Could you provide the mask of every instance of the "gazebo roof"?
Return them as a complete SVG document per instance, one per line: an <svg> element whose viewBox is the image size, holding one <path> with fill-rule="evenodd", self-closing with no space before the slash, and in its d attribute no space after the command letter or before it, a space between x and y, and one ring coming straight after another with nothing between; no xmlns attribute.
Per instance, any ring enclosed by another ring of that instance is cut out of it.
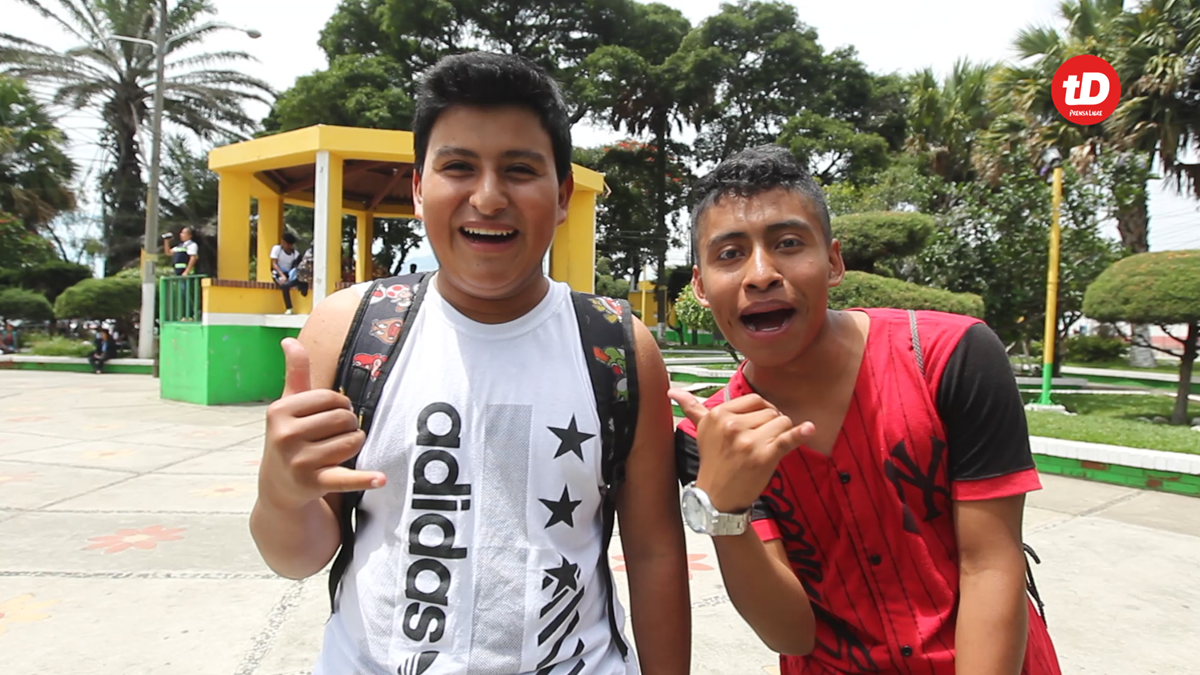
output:
<svg viewBox="0 0 1200 675"><path fill-rule="evenodd" d="M412 215L411 180L415 153L412 132L319 125L216 148L209 153L209 168L218 173L253 173L254 193L282 195L287 202L311 207L315 203L316 163L317 152L325 151L344 160L343 179L344 210L351 212L372 212L381 215ZM573 165L576 189L598 193L604 190L603 175L584 167Z"/></svg>

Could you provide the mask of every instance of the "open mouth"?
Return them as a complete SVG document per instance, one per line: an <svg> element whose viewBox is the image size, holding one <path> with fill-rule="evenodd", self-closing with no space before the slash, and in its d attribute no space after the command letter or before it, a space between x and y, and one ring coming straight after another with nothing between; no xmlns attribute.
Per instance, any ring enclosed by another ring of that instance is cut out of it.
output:
<svg viewBox="0 0 1200 675"><path fill-rule="evenodd" d="M740 317L743 324L748 330L754 333L771 333L778 332L784 329L796 312L794 308L781 308L768 311L743 313Z"/></svg>
<svg viewBox="0 0 1200 675"><path fill-rule="evenodd" d="M497 244L509 242L515 239L518 233L515 229L497 229L469 227L461 227L460 231L464 237L471 241L479 243L488 243Z"/></svg>

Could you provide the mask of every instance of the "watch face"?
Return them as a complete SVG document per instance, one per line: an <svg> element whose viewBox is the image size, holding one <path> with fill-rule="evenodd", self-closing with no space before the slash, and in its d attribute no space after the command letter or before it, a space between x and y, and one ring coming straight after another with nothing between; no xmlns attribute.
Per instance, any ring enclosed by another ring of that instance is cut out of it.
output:
<svg viewBox="0 0 1200 675"><path fill-rule="evenodd" d="M694 531L698 533L703 534L708 531L708 523L709 515L703 504L693 491L689 490L685 490L682 497L682 513L685 523Z"/></svg>

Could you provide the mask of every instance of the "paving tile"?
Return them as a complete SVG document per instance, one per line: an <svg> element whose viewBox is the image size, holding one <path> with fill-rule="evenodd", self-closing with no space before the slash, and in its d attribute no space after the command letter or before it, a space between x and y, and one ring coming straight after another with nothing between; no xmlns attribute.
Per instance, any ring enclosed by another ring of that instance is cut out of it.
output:
<svg viewBox="0 0 1200 675"><path fill-rule="evenodd" d="M232 450L213 451L161 469L162 474L191 474L257 476L262 455L261 447L247 448L236 445Z"/></svg>
<svg viewBox="0 0 1200 675"><path fill-rule="evenodd" d="M84 573L211 572L236 573L254 576L269 576L273 574L262 560L250 535L247 516L240 514L117 513L45 512L22 514L0 523L0 570L48 573Z"/></svg>
<svg viewBox="0 0 1200 675"><path fill-rule="evenodd" d="M8 460L43 464L119 470L135 472L147 472L199 456L205 452L199 449L164 446L152 446L107 440L103 441L77 442L44 449L31 450L5 456Z"/></svg>
<svg viewBox="0 0 1200 675"><path fill-rule="evenodd" d="M169 425L158 432L123 434L118 439L122 441L143 444L155 444L167 442L179 447L206 449L222 449L247 442L261 435L263 430L249 427L200 426L182 423Z"/></svg>
<svg viewBox="0 0 1200 675"><path fill-rule="evenodd" d="M1044 489L1028 494L1026 501L1027 506L1074 515L1080 514L1105 505L1123 497L1136 494L1136 489L1046 474L1041 474L1040 478Z"/></svg>
<svg viewBox="0 0 1200 675"><path fill-rule="evenodd" d="M256 497L257 481L249 477L222 475L182 475L153 474L135 477L113 489L103 489L55 505L49 510L62 511L138 511L147 512L162 511L216 513L250 513Z"/></svg>
<svg viewBox="0 0 1200 675"><path fill-rule="evenodd" d="M23 433L10 433L0 432L0 457L5 457L14 454L29 451L62 446L71 443L69 439L60 439Z"/></svg>
<svg viewBox="0 0 1200 675"><path fill-rule="evenodd" d="M1200 538L1200 499L1180 495L1146 491L1129 500L1120 503L1096 513L1096 517Z"/></svg>
<svg viewBox="0 0 1200 675"><path fill-rule="evenodd" d="M0 506L22 509L37 509L56 502L76 497L128 479L134 474L122 471L51 466L29 462L2 460L0 464Z"/></svg>
<svg viewBox="0 0 1200 675"><path fill-rule="evenodd" d="M10 603L17 611L0 619L0 657L5 675L45 675L55 673L72 673L136 675L227 675L238 672L290 582L274 579L193 579L0 577L0 605Z"/></svg>

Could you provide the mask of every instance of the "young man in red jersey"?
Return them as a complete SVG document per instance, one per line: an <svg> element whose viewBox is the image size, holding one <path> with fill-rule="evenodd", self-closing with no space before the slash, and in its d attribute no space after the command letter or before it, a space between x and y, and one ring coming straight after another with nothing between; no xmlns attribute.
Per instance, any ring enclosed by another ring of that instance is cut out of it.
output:
<svg viewBox="0 0 1200 675"><path fill-rule="evenodd" d="M1024 493L1041 488L1032 458L1022 403L1002 344L984 322L956 315L888 309L837 312L828 308L828 290L842 282L844 266L821 190L785 149L769 146L745 151L725 161L698 184L692 222L696 260L692 285L722 332L746 358L726 388L703 403L684 391L670 392L688 418L677 431L677 457L684 489L684 520L696 531L713 535L725 583L734 605L768 646L780 653L784 674L889 673L920 675L1056 675L1061 671L1044 622L1026 594L1026 562L1021 533Z"/></svg>

